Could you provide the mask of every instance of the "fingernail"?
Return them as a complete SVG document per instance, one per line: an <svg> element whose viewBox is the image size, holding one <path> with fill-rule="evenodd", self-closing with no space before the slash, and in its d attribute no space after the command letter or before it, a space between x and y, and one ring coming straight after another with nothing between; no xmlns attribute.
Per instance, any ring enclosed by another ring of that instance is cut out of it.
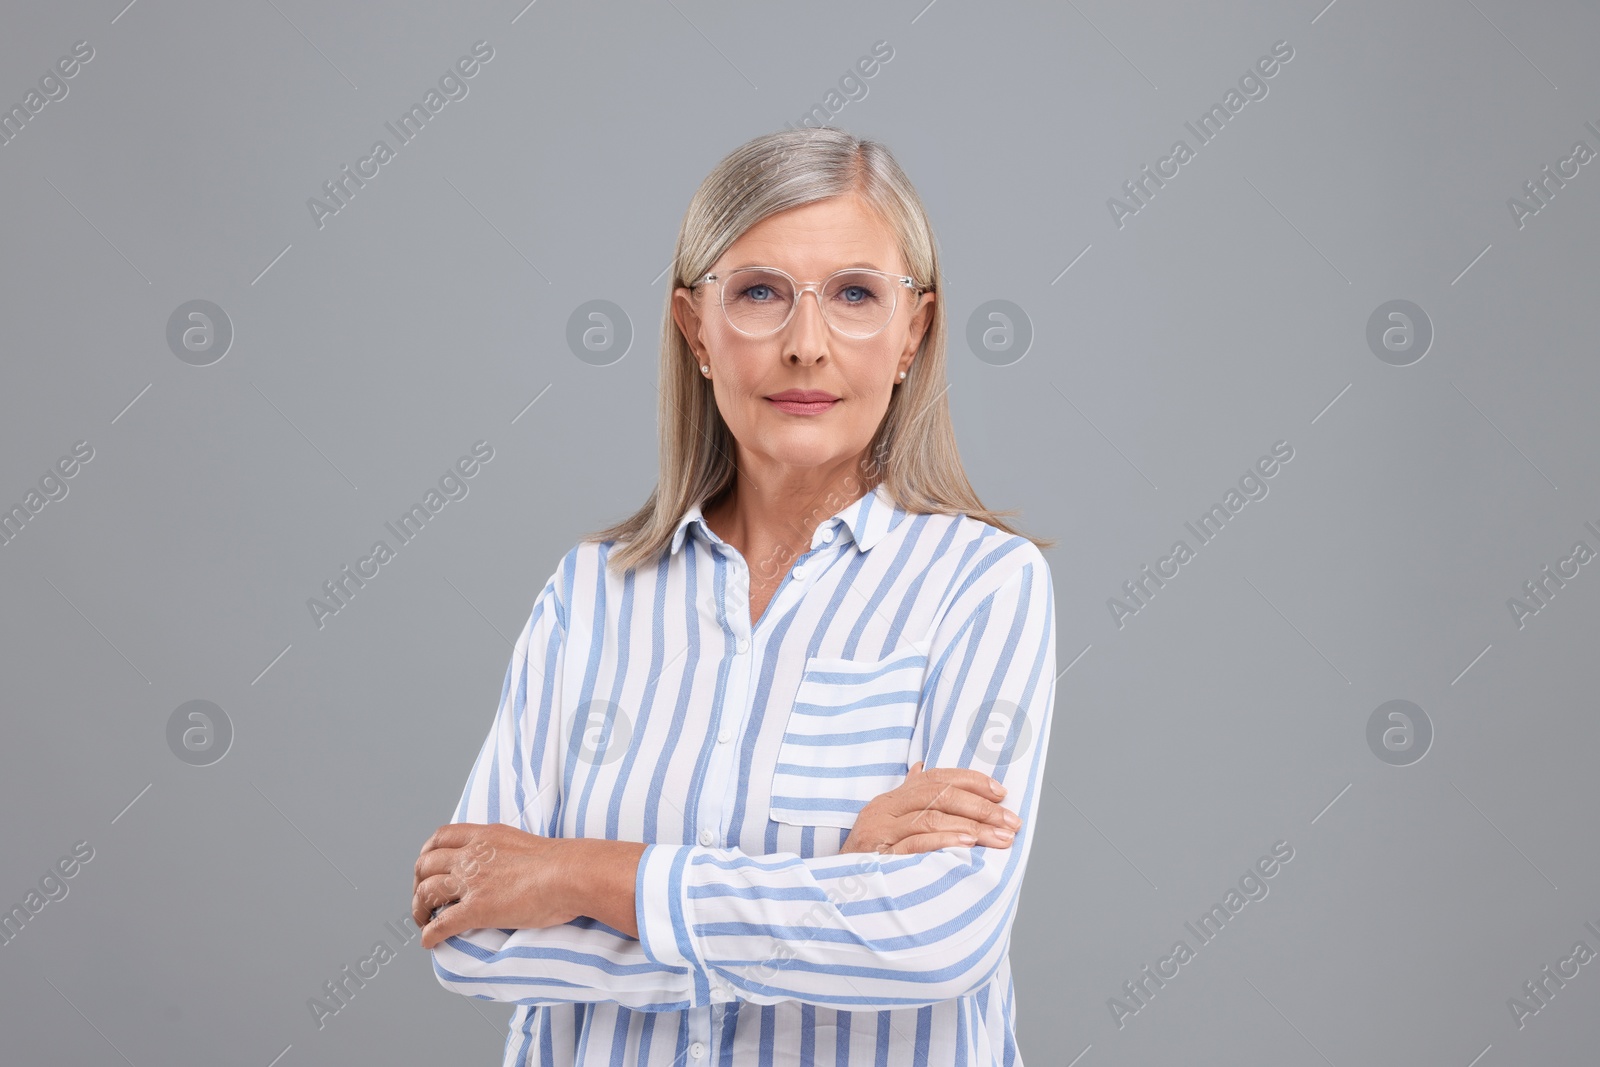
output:
<svg viewBox="0 0 1600 1067"><path fill-rule="evenodd" d="M1014 829L1020 827L1021 823L1020 817L1009 810L1003 811L1002 820L1008 826Z"/></svg>
<svg viewBox="0 0 1600 1067"><path fill-rule="evenodd" d="M1011 830L1003 829L996 829L994 832L1000 839L1008 841L1013 839L1014 834Z"/></svg>
<svg viewBox="0 0 1600 1067"><path fill-rule="evenodd" d="M991 777L990 780L992 789L995 793L997 795L1003 796L1007 789L999 782Z"/></svg>
<svg viewBox="0 0 1600 1067"><path fill-rule="evenodd" d="M958 840L965 845L972 845L976 843L976 837L970 834L959 834Z"/></svg>

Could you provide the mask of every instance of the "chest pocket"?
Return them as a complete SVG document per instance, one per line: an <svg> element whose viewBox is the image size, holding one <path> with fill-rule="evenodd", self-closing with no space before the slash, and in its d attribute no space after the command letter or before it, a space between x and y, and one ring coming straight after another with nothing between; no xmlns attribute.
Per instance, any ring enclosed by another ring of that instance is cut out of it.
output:
<svg viewBox="0 0 1600 1067"><path fill-rule="evenodd" d="M862 807L874 797L900 785L908 771L910 747L928 656L909 646L882 660L858 660L814 657L807 661L780 747L771 790L771 819L794 825L850 828Z"/></svg>

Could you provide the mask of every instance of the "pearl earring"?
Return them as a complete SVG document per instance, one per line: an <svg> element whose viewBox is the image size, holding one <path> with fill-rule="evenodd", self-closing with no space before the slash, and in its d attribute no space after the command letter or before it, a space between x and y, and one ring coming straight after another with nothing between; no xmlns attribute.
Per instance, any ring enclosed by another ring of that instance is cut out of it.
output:
<svg viewBox="0 0 1600 1067"><path fill-rule="evenodd" d="M906 372L902 370L899 374L899 378L903 380L906 376Z"/></svg>
<svg viewBox="0 0 1600 1067"><path fill-rule="evenodd" d="M709 365L702 365L701 368L702 372L708 376L709 376Z"/></svg>

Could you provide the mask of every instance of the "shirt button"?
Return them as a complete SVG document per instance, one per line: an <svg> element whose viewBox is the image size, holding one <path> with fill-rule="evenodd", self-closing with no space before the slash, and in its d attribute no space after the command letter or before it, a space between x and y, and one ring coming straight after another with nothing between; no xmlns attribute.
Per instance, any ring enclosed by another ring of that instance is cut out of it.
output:
<svg viewBox="0 0 1600 1067"><path fill-rule="evenodd" d="M831 526L823 531L822 538L823 543L831 543L835 535L834 530Z"/></svg>
<svg viewBox="0 0 1600 1067"><path fill-rule="evenodd" d="M740 637L737 641L736 646L737 652L741 654L745 653L748 649L749 643L746 638Z"/></svg>
<svg viewBox="0 0 1600 1067"><path fill-rule="evenodd" d="M805 578L806 570L805 565L798 565L793 570L793 575L797 580Z"/></svg>
<svg viewBox="0 0 1600 1067"><path fill-rule="evenodd" d="M732 740L732 734L731 730L724 728L717 734L717 741L720 743L726 743Z"/></svg>
<svg viewBox="0 0 1600 1067"><path fill-rule="evenodd" d="M697 1059L702 1058L705 1053L705 1046L701 1041L696 1041L691 1044L689 1049L691 1056Z"/></svg>
<svg viewBox="0 0 1600 1067"><path fill-rule="evenodd" d="M701 829L698 840L700 844L704 846L711 846L716 838L711 828Z"/></svg>

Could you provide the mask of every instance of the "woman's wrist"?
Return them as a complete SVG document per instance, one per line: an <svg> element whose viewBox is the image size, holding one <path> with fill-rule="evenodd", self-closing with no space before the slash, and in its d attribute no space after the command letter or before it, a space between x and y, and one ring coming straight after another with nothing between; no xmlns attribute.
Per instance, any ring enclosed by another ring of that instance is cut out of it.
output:
<svg viewBox="0 0 1600 1067"><path fill-rule="evenodd" d="M562 840L556 884L563 911L590 917L632 937L638 937L635 888L639 861L646 846L642 843L601 839L571 838Z"/></svg>

